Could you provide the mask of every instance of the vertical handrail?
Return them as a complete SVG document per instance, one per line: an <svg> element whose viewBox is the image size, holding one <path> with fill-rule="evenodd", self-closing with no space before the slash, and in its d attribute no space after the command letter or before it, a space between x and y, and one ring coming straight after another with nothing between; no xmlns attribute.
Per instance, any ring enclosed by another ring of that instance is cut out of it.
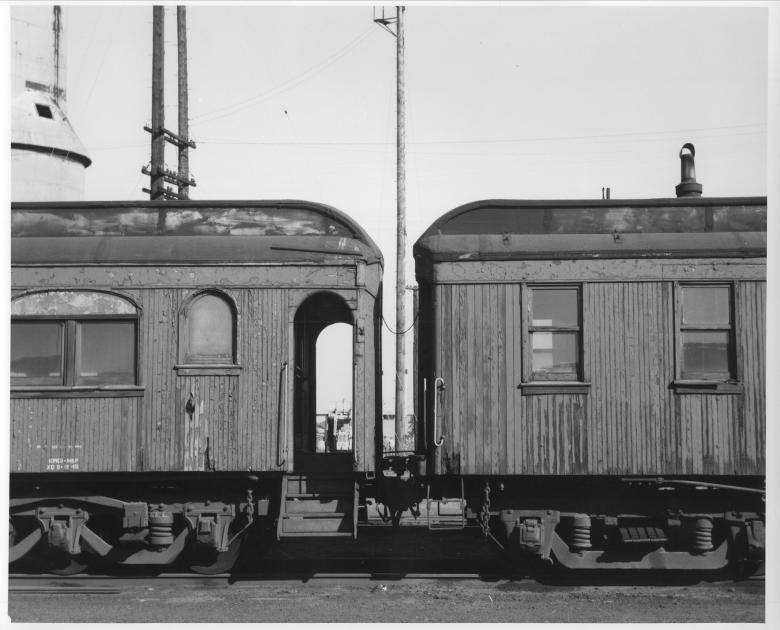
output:
<svg viewBox="0 0 780 630"><path fill-rule="evenodd" d="M438 439L435 437L438 432L437 428L438 424L438 404L439 392L445 389L444 379L441 377L436 377L434 384L434 446L437 447L441 446L445 440L445 436L442 434Z"/></svg>
<svg viewBox="0 0 780 630"><path fill-rule="evenodd" d="M285 362L282 369L283 379L282 399L282 403L279 407L278 436L277 437L277 466L281 467L285 465L287 456L287 445L288 421L287 417L288 405L288 375L289 363Z"/></svg>
<svg viewBox="0 0 780 630"><path fill-rule="evenodd" d="M423 402L422 407L423 429L423 450L427 451L428 447L427 420L427 378L423 378Z"/></svg>

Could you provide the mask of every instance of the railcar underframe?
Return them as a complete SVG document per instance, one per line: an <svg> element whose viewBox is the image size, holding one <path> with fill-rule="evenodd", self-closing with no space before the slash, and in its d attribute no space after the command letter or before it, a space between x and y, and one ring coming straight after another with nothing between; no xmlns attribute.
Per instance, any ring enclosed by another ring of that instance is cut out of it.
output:
<svg viewBox="0 0 780 630"><path fill-rule="evenodd" d="M285 488L295 474L175 473L160 475L14 474L11 486L10 562L23 570L42 570L66 574L93 568L111 570L121 566L142 566L160 569L185 566L197 572L212 573L232 569L245 547L243 560L261 569L263 550L283 539L287 542L315 536L319 545L327 546L333 535L346 535L359 548L362 532L382 530L391 539L399 528L429 530L431 534L460 530L476 539L487 536L496 552L495 567L507 570L532 569L537 562L578 570L641 570L718 571L728 567L742 573L750 571L763 559L765 518L763 477L565 477L468 476L428 477L419 474L422 458L413 455L389 457L384 475L373 478L360 473L353 476L309 475L308 479L354 489L354 496L344 501L355 513L355 520L339 518L316 534L301 526L285 534L281 522L286 518L303 522L318 513L305 510L306 499L298 499L302 510L293 516L283 510ZM338 516L338 502L328 499L334 493L320 492L315 500L318 510Z"/></svg>

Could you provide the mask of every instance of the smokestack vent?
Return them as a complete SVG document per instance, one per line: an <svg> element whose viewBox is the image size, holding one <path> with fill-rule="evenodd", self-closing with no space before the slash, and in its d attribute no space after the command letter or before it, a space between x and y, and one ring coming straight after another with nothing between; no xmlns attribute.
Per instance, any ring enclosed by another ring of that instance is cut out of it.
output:
<svg viewBox="0 0 780 630"><path fill-rule="evenodd" d="M694 162L695 150L694 145L690 143L685 143L680 151L679 155L681 162L681 182L675 188L677 197L689 197L694 196L698 197L702 195L702 185L696 182L695 166Z"/></svg>

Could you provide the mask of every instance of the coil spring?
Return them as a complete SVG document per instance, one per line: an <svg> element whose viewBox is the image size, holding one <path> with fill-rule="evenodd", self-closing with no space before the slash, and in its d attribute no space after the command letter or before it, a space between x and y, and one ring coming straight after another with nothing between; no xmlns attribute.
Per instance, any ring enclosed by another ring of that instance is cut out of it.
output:
<svg viewBox="0 0 780 630"><path fill-rule="evenodd" d="M591 518L587 515L582 514L574 516L572 530L572 538L571 547L574 549L583 550L591 548Z"/></svg>
<svg viewBox="0 0 780 630"><path fill-rule="evenodd" d="M708 518L700 518L695 521L694 528L694 550L698 552L705 552L713 549L713 542L712 538L713 522Z"/></svg>
<svg viewBox="0 0 780 630"><path fill-rule="evenodd" d="M157 511L149 513L149 525L150 527L148 540L151 545L157 547L166 547L171 545L174 539L173 532L173 515L168 512L161 512Z"/></svg>

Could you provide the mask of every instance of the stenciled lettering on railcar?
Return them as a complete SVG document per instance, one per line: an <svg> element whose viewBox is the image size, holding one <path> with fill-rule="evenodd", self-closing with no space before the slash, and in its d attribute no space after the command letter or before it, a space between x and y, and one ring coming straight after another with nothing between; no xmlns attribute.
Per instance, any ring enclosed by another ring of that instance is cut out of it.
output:
<svg viewBox="0 0 780 630"><path fill-rule="evenodd" d="M49 459L46 468L47 471L75 470L79 470L79 458L75 457L65 458L54 457Z"/></svg>

